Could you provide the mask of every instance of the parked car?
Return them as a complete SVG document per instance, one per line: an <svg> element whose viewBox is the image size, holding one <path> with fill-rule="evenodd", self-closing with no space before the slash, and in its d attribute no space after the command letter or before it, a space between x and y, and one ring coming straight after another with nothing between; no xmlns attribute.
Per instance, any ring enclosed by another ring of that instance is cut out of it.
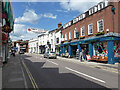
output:
<svg viewBox="0 0 120 90"><path fill-rule="evenodd" d="M21 50L20 49L19 54L24 54L24 52L25 51Z"/></svg>
<svg viewBox="0 0 120 90"><path fill-rule="evenodd" d="M47 52L44 54L44 58L55 58L56 60L57 57L55 52Z"/></svg>

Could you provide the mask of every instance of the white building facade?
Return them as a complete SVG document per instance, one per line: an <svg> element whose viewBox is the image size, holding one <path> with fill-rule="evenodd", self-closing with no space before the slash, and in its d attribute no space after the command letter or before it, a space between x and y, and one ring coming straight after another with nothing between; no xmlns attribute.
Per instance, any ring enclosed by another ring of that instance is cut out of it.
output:
<svg viewBox="0 0 120 90"><path fill-rule="evenodd" d="M60 49L61 39L62 41L61 36L61 30L57 30L55 34L56 43L55 47L55 51L57 55L60 55Z"/></svg>
<svg viewBox="0 0 120 90"><path fill-rule="evenodd" d="M29 46L29 53L39 53L38 50L38 38L34 39L29 40L28 44Z"/></svg>
<svg viewBox="0 0 120 90"><path fill-rule="evenodd" d="M57 29L54 30L50 31L49 32L49 36L48 34L49 38L48 40L49 44L49 51L54 52L55 52L56 39L56 34L55 36L56 32Z"/></svg>
<svg viewBox="0 0 120 90"><path fill-rule="evenodd" d="M43 54L48 51L48 44L47 44L49 37L48 32L47 32L45 33L44 33L38 36L38 45L39 49L38 47L38 53Z"/></svg>

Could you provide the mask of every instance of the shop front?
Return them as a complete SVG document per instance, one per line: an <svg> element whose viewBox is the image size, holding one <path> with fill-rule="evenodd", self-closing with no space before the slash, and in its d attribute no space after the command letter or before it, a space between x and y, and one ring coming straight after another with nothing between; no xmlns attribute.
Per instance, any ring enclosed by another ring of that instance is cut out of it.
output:
<svg viewBox="0 0 120 90"><path fill-rule="evenodd" d="M56 45L55 50L57 55L60 56L60 45Z"/></svg>
<svg viewBox="0 0 120 90"><path fill-rule="evenodd" d="M77 54L75 54L77 50L80 52L82 48L85 52L85 54L90 56L91 60L99 61L103 61L109 63L109 64L113 64L120 61L120 37L118 36L102 36L100 37L88 38L77 41L73 43L71 42L67 45L63 44L65 43L61 44L60 50L61 49L60 51L64 54L67 52L68 53L70 57L73 57Z"/></svg>
<svg viewBox="0 0 120 90"><path fill-rule="evenodd" d="M91 56L91 60L99 61L103 61L109 63L109 64L113 64L119 61L120 59L120 37L114 37L116 36L112 37L114 36L111 36L107 37L103 37L91 39L90 39L86 41L89 43L89 53L87 53Z"/></svg>
<svg viewBox="0 0 120 90"><path fill-rule="evenodd" d="M40 54L44 54L45 52L45 45L41 45L40 47L39 45L39 52Z"/></svg>

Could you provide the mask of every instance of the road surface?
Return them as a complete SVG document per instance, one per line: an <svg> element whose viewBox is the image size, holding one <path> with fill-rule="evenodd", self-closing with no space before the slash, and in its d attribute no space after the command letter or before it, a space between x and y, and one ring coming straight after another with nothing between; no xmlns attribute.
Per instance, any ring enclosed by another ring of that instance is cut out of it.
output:
<svg viewBox="0 0 120 90"><path fill-rule="evenodd" d="M49 59L45 58L42 56L38 54L21 54L23 55L19 55L19 57L21 61L22 66L24 71L26 83L26 87L31 88L118 88L118 74L111 72L105 71L98 68L93 68L79 64L70 62L64 60L56 59Z"/></svg>

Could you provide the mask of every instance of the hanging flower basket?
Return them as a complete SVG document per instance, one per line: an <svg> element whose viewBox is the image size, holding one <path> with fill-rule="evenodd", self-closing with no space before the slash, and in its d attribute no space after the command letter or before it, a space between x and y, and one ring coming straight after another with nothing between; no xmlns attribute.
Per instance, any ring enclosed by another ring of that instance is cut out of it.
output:
<svg viewBox="0 0 120 90"><path fill-rule="evenodd" d="M2 28L2 31L8 33L12 31L12 30L8 25L4 25Z"/></svg>
<svg viewBox="0 0 120 90"><path fill-rule="evenodd" d="M86 37L84 36L79 36L80 39L84 39Z"/></svg>

